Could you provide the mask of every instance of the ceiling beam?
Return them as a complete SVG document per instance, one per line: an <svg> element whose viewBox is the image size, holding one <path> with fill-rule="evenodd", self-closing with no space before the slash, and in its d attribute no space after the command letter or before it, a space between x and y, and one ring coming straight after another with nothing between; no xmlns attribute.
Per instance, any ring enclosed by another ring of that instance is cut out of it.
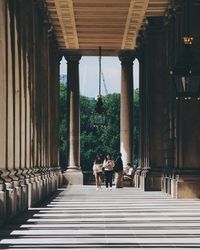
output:
<svg viewBox="0 0 200 250"><path fill-rule="evenodd" d="M59 20L59 21L62 31L65 43L67 48L71 47L71 46L75 48L79 48L79 44L78 39L76 28L74 13L72 0L65 0L64 2L61 0L54 0L55 5ZM69 32L73 33L73 37L71 37L69 36Z"/></svg>
<svg viewBox="0 0 200 250"><path fill-rule="evenodd" d="M137 27L134 29L138 32L141 26L143 19L145 15L146 10L148 6L149 0L131 0L131 1L127 17L125 29L122 43L121 48L122 49L130 49L135 47L137 34L135 32L131 32L133 26Z"/></svg>
<svg viewBox="0 0 200 250"><path fill-rule="evenodd" d="M45 0L46 2L50 17L53 24L58 43L61 49L87 49L92 48L92 53L97 50L97 56L99 46L104 47L107 51L125 49L131 49L135 47L137 35L146 17L151 16L163 16L170 0Z"/></svg>

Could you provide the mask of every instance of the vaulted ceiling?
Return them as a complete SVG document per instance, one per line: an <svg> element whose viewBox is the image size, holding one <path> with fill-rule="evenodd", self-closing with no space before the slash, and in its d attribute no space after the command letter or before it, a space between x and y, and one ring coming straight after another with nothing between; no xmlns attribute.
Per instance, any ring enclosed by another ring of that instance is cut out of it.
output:
<svg viewBox="0 0 200 250"><path fill-rule="evenodd" d="M66 50L72 50L77 49L81 50L83 54L91 53L93 51L98 54L98 49L101 45L102 50L114 51L134 49L138 32L145 18L149 16L162 16L164 13L169 3L169 0L46 0L47 5L51 20L53 24L58 43L61 49Z"/></svg>

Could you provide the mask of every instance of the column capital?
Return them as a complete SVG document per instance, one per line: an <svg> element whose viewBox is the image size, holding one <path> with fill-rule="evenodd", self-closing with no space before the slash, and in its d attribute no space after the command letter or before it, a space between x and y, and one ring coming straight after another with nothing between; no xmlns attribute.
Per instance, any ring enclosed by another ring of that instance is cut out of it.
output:
<svg viewBox="0 0 200 250"><path fill-rule="evenodd" d="M77 54L78 55L75 54L73 55L64 55L64 56L68 63L69 62L77 62L78 63L81 58L81 55Z"/></svg>
<svg viewBox="0 0 200 250"><path fill-rule="evenodd" d="M121 51L118 56L120 61L121 61L121 64L124 65L124 64L128 65L132 65L134 60L135 60L136 56L136 51L134 50L126 50L128 51L124 50L126 51Z"/></svg>

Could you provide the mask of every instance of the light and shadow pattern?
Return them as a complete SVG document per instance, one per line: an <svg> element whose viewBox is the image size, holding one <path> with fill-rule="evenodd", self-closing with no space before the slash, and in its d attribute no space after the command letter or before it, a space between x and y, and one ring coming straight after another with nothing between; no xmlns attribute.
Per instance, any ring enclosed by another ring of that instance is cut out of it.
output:
<svg viewBox="0 0 200 250"><path fill-rule="evenodd" d="M143 192L140 190L132 188L114 189L111 191L107 191L103 188L97 192L94 186L70 186L67 188L59 191L56 197L47 204L31 209L26 213L14 219L0 231L0 249L26 250L65 249L85 249L98 249L102 250L107 249L175 249L200 249L200 200L176 200L161 192Z"/></svg>

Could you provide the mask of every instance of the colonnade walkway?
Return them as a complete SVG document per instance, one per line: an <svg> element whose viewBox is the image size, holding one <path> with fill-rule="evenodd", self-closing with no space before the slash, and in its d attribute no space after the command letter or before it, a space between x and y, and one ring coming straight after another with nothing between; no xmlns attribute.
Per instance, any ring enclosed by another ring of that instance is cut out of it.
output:
<svg viewBox="0 0 200 250"><path fill-rule="evenodd" d="M200 249L200 200L176 200L161 192L146 192L133 188L114 189L111 191L107 191L103 188L97 192L94 186L70 186L65 189L59 189L57 195L48 203L41 206L30 209L27 213L17 217L0 230L0 249L32 250L57 249L91 249L151 249Z"/></svg>

